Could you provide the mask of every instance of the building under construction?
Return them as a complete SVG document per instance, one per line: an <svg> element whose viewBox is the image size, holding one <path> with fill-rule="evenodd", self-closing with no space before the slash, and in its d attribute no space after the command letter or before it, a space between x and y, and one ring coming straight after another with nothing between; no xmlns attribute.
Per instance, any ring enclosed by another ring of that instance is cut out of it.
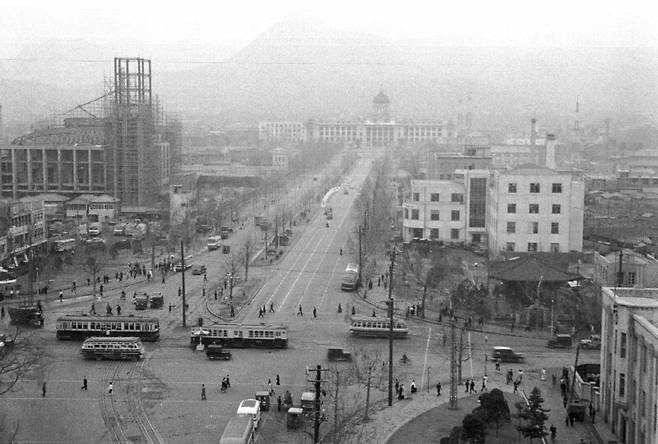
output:
<svg viewBox="0 0 658 444"><path fill-rule="evenodd" d="M107 84L103 95L57 116L56 120L12 141L10 145L2 147L2 156L0 160L0 187L3 197L19 198L26 195L52 192L69 195L85 194L110 194L124 206L155 206L172 175L181 164L182 128L180 121L165 113L152 90L151 77L151 61L143 58L114 58L114 76Z"/></svg>

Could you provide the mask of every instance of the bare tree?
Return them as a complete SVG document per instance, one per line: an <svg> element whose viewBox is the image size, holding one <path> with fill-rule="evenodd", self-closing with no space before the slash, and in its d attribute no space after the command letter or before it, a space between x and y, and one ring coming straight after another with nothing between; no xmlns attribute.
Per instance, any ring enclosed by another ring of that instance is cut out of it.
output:
<svg viewBox="0 0 658 444"><path fill-rule="evenodd" d="M363 418L366 422L369 418L370 396L371 386L379 389L383 388L385 384L384 377L386 373L385 362L382 358L381 351L377 349L371 350L362 349L354 351L352 371L353 382L363 385L366 389L366 396L364 414Z"/></svg>
<svg viewBox="0 0 658 444"><path fill-rule="evenodd" d="M225 264L228 275L229 298L232 299L234 286L238 284L239 282L238 274L243 264L242 255L238 254L230 253L225 258Z"/></svg>
<svg viewBox="0 0 658 444"><path fill-rule="evenodd" d="M254 244L253 240L251 236L249 236L243 245L244 264L245 272L245 283L248 279L248 274L251 257L253 253Z"/></svg>
<svg viewBox="0 0 658 444"><path fill-rule="evenodd" d="M103 244L103 248L95 248L91 246L88 246L82 250L82 267L85 272L91 276L93 288L93 296L96 297L97 287L97 280L105 266L107 266L108 258Z"/></svg>

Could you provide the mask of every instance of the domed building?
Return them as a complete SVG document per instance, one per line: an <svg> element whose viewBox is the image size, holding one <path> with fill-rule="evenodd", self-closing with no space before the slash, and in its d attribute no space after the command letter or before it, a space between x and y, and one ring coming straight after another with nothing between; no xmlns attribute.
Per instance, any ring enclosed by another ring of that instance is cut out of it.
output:
<svg viewBox="0 0 658 444"><path fill-rule="evenodd" d="M389 121L390 119L389 106L390 108L390 101L387 95L381 89L380 92L374 97L373 102L374 116L376 121Z"/></svg>

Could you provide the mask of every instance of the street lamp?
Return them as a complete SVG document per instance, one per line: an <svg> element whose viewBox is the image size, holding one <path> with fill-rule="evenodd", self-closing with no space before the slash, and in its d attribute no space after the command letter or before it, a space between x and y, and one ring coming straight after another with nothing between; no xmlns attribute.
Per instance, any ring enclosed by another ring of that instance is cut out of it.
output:
<svg viewBox="0 0 658 444"><path fill-rule="evenodd" d="M551 334L553 334L555 330L554 325L554 298L551 298Z"/></svg>

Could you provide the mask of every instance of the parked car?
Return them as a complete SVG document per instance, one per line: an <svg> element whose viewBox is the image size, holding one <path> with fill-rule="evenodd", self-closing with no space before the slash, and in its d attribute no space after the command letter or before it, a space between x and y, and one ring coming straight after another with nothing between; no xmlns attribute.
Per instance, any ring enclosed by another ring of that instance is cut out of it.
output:
<svg viewBox="0 0 658 444"><path fill-rule="evenodd" d="M567 334L556 334L555 337L549 340L547 346L550 348L571 348L573 344L572 343L572 339L571 335Z"/></svg>
<svg viewBox="0 0 658 444"><path fill-rule="evenodd" d="M191 273L194 275L200 275L205 274L207 270L205 265L199 264L201 265L193 265L191 268Z"/></svg>
<svg viewBox="0 0 658 444"><path fill-rule="evenodd" d="M328 354L327 356L329 361L351 361L352 359L351 352L346 351L341 348L337 347L333 347L328 349Z"/></svg>
<svg viewBox="0 0 658 444"><path fill-rule="evenodd" d="M600 350L601 348L601 336L597 334L594 334L589 336L589 338L587 338L580 340L580 347L584 349L589 349Z"/></svg>
<svg viewBox="0 0 658 444"><path fill-rule="evenodd" d="M509 362L510 363L514 363L523 362L525 358L524 358L523 354L514 352L510 347L500 346L493 347L492 357L494 361L499 359L501 363Z"/></svg>
<svg viewBox="0 0 658 444"><path fill-rule="evenodd" d="M208 359L212 360L216 359L225 360L230 360L232 356L231 352L224 349L221 345L210 344L206 346L206 355Z"/></svg>

